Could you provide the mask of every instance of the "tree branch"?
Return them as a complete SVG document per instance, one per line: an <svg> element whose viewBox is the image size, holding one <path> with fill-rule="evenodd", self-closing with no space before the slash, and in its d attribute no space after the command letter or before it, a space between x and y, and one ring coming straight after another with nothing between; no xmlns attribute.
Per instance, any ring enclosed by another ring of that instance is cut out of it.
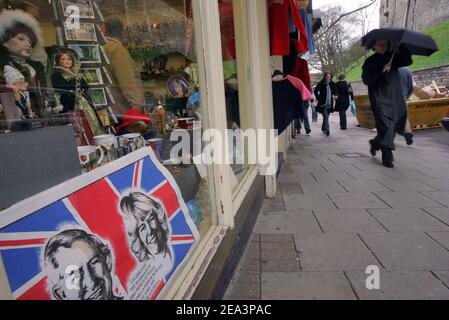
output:
<svg viewBox="0 0 449 320"><path fill-rule="evenodd" d="M333 22L331 24L326 30L316 37L316 41L318 40L325 34L335 25L342 19L345 17L355 13L359 11L361 11L371 6L377 2L377 0L372 0L372 2L364 6L352 11L341 15Z"/></svg>

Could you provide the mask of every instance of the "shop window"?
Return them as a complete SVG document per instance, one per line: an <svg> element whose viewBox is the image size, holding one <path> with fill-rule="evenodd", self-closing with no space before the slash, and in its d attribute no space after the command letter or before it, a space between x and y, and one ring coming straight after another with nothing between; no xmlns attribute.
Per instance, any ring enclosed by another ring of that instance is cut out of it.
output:
<svg viewBox="0 0 449 320"><path fill-rule="evenodd" d="M239 78L237 52L236 35L234 8L234 0L219 0L220 26L224 75L226 107L228 130L245 130L250 128L243 109L250 106L241 104L242 98L239 94ZM231 164L232 171L231 182L234 192L243 180L250 167L247 163L247 150L245 150L245 142L240 143L236 139L229 141L230 147L229 149L232 154L229 155L232 165Z"/></svg>
<svg viewBox="0 0 449 320"><path fill-rule="evenodd" d="M170 142L170 136L174 131L185 130L192 140L194 133L206 126L201 103L193 18L192 0L35 0L31 1L0 1L2 13L0 20L2 45L0 49L0 134L3 138L18 132L29 135L29 142L33 143L34 132L52 127L72 127L74 132L72 144L77 152L75 172L86 175L102 166L107 166L144 148L152 148L158 160L171 174L189 211L189 218L198 231L201 241L215 222L210 186L214 183L208 169L204 169L192 164L193 148L181 157L171 158L171 151L176 142ZM40 170L31 166L25 170ZM86 162L91 156L95 161ZM230 79L235 73L230 71Z"/></svg>

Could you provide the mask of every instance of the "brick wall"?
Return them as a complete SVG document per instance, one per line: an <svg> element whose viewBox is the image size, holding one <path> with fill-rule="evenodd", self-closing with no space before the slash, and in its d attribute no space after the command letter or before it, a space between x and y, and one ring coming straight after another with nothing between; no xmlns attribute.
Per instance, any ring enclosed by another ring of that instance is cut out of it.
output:
<svg viewBox="0 0 449 320"><path fill-rule="evenodd" d="M447 65L437 66L435 67L417 70L412 72L413 76L415 82L418 87L422 87L433 84L432 83L433 80L439 85L445 86L449 86L449 64ZM368 93L367 88L362 81L355 81L351 82L355 95L367 95Z"/></svg>

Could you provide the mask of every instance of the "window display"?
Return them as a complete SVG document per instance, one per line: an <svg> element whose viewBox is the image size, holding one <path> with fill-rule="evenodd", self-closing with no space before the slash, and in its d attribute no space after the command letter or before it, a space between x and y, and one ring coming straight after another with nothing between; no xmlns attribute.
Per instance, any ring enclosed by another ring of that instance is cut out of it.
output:
<svg viewBox="0 0 449 320"><path fill-rule="evenodd" d="M15 1L3 1L0 16L0 136L50 126L71 126L75 134L74 141L77 149L80 175L88 175L107 167L112 168L118 162L146 148L152 149L158 162L169 172L180 191L189 215L198 231L199 240L203 239L214 223L210 187L214 182L209 170L200 169L192 163L193 153L173 158L170 151L177 142L170 141L171 133L184 129L193 140L195 130L205 130L196 55L192 0L57 0ZM155 252L175 263L176 259L163 248L156 247L156 241L167 239L167 222L159 216L147 216L137 211L146 206L157 207L157 199L150 196L149 191L131 190L120 205L125 215L139 223L133 230L146 226L149 233L154 225L160 225L163 231L157 232L159 239L140 238L134 233L131 243L137 263L147 263ZM146 242L148 248L138 248L137 244ZM53 298L60 298L64 293L54 292ZM190 145L201 145L201 141L190 141ZM32 140L34 132L28 131Z"/></svg>
<svg viewBox="0 0 449 320"><path fill-rule="evenodd" d="M235 22L233 4L233 0L219 0L220 25L223 61L224 77L225 86L226 110L228 125L228 129L237 130L245 130L249 128L246 120L242 118L243 105L241 105L241 98L239 94L239 85L238 64L236 44ZM243 143L233 140L229 142L231 152L230 157L232 165L231 164L232 171L231 182L234 190L236 190L250 167L246 164L245 157L245 151L242 147Z"/></svg>
<svg viewBox="0 0 449 320"><path fill-rule="evenodd" d="M42 46L41 31L37 21L29 15L21 11L11 11L0 13L0 37L1 41L0 54L0 71L2 74L2 83L1 102L7 127L11 129L15 120L31 119L39 115L44 110L44 102L42 98L42 91L45 87L44 67L40 62L31 60L34 48Z"/></svg>

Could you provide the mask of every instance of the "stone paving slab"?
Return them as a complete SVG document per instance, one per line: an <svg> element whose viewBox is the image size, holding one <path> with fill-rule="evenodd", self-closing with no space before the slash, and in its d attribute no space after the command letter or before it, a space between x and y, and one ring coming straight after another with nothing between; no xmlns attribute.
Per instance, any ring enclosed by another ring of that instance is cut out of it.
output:
<svg viewBox="0 0 449 320"><path fill-rule="evenodd" d="M292 235L286 234L260 234L260 242L262 243L266 242L267 243L286 242L292 241L293 240Z"/></svg>
<svg viewBox="0 0 449 320"><path fill-rule="evenodd" d="M389 206L378 198L372 193L347 193L345 194L341 193L339 194L329 194L329 196L336 205L338 209L358 209L379 208L389 208Z"/></svg>
<svg viewBox="0 0 449 320"><path fill-rule="evenodd" d="M323 234L312 212L310 211L270 212L266 212L265 214L259 215L253 232L260 234Z"/></svg>
<svg viewBox="0 0 449 320"><path fill-rule="evenodd" d="M361 171L363 172L347 172L347 174L351 176L354 180L372 180L387 179L391 179L392 177L393 176L389 175L379 172L365 172Z"/></svg>
<svg viewBox="0 0 449 320"><path fill-rule="evenodd" d="M348 192L336 181L330 180L328 181L320 181L322 182L308 181L310 182L301 181L300 184L302 190L305 194L314 193L343 193Z"/></svg>
<svg viewBox="0 0 449 320"><path fill-rule="evenodd" d="M349 234L328 234L324 235L294 235L295 244L298 252L303 271L332 271L355 270L365 270L367 266L379 264L378 262L361 240L357 235Z"/></svg>
<svg viewBox="0 0 449 320"><path fill-rule="evenodd" d="M439 178L441 179L419 179L419 181L421 181L426 184L440 191L449 191L449 179L445 179Z"/></svg>
<svg viewBox="0 0 449 320"><path fill-rule="evenodd" d="M301 172L296 172L292 173L280 174L278 179L279 183L284 184L298 183L303 179L313 179L313 178L310 171L305 171Z"/></svg>
<svg viewBox="0 0 449 320"><path fill-rule="evenodd" d="M249 242L245 251L241 259L237 268L239 270L250 273L260 273L261 269L260 268L260 260L261 256L260 251L259 245L260 246L259 242Z"/></svg>
<svg viewBox="0 0 449 320"><path fill-rule="evenodd" d="M343 210L313 210L316 216L320 225L325 233L333 233L342 234L348 233L355 234L365 232L386 232L386 229L380 224L363 209L347 209Z"/></svg>
<svg viewBox="0 0 449 320"><path fill-rule="evenodd" d="M290 241L284 242L261 242L260 248L261 252L261 260L297 260L297 255L292 237Z"/></svg>
<svg viewBox="0 0 449 320"><path fill-rule="evenodd" d="M374 180L350 181L346 180L346 181L342 180L344 181L339 181L342 186L351 193L355 193L360 192L358 193L381 191L392 191L389 189L384 185Z"/></svg>
<svg viewBox="0 0 449 320"><path fill-rule="evenodd" d="M421 169L420 172L421 173L432 178L449 178L449 171L440 169Z"/></svg>
<svg viewBox="0 0 449 320"><path fill-rule="evenodd" d="M397 192L408 192L431 191L436 191L438 190L420 181L413 179L400 179L402 180L394 179L384 179L381 183L385 186L392 191ZM375 191L382 191L380 190L372 190Z"/></svg>
<svg viewBox="0 0 449 320"><path fill-rule="evenodd" d="M449 227L419 208L408 208L404 209L367 209L389 232L416 232L439 231L449 231Z"/></svg>
<svg viewBox="0 0 449 320"><path fill-rule="evenodd" d="M267 273L262 273L261 284L262 300L355 300L356 298L352 290L350 285L342 272L307 272L285 273Z"/></svg>
<svg viewBox="0 0 449 320"><path fill-rule="evenodd" d="M429 232L430 237L437 241L439 243L443 246L449 251L449 232Z"/></svg>
<svg viewBox="0 0 449 320"><path fill-rule="evenodd" d="M447 225L449 225L449 208L424 208L423 210L427 212Z"/></svg>
<svg viewBox="0 0 449 320"><path fill-rule="evenodd" d="M261 296L260 289L260 275L256 273L241 272L237 272L235 277L231 281L229 285L223 300L259 300Z"/></svg>
<svg viewBox="0 0 449 320"><path fill-rule="evenodd" d="M333 203L326 194L305 194L303 195L283 195L284 201L287 211L300 210L326 209L337 209Z"/></svg>
<svg viewBox="0 0 449 320"><path fill-rule="evenodd" d="M445 207L449 207L449 191L445 191L443 192L426 192L422 193L424 194L430 198L445 206ZM426 205L425 207L427 207ZM429 205L428 207L430 207Z"/></svg>
<svg viewBox="0 0 449 320"><path fill-rule="evenodd" d="M366 282L368 275L363 272L357 271L348 271L347 275L360 300L449 300L449 289L430 272L424 272L401 271L391 272L381 271L380 276L380 290L368 290L366 286Z"/></svg>
<svg viewBox="0 0 449 320"><path fill-rule="evenodd" d="M397 164L398 168L387 173L384 173L389 176L390 176L394 179L401 180L406 180L411 178L411 177L415 179L427 179L431 177L423 173L416 169L408 168L399 168L400 164ZM399 159L396 163L400 163Z"/></svg>
<svg viewBox="0 0 449 320"><path fill-rule="evenodd" d="M443 271L435 271L433 272L437 278L441 280L444 285L449 289L449 272Z"/></svg>
<svg viewBox="0 0 449 320"><path fill-rule="evenodd" d="M442 207L442 205L432 200L420 193L416 192L375 192L375 196L376 195L384 201L392 208L420 208L429 207L427 208L436 207Z"/></svg>
<svg viewBox="0 0 449 320"><path fill-rule="evenodd" d="M261 267L262 273L265 272L298 272L300 271L300 267L299 262L297 259L281 259L283 260L275 259L270 259L268 260L261 260Z"/></svg>
<svg viewBox="0 0 449 320"><path fill-rule="evenodd" d="M394 271L401 270L415 271L438 270L449 270L449 253L440 245L431 239L426 235L422 233L367 233L361 235L362 238L387 270Z"/></svg>
<svg viewBox="0 0 449 320"><path fill-rule="evenodd" d="M325 171L327 172L320 173L322 172L315 173L317 172L312 173L313 176L317 181L322 182L326 182L331 180L346 181L354 181L354 177L353 179L348 173L343 170L342 171L334 172L336 171L329 172Z"/></svg>
<svg viewBox="0 0 449 320"><path fill-rule="evenodd" d="M300 194L304 194L304 193L300 185L298 184L287 184L289 185L283 184L285 185L281 185L280 190L283 195L289 194L291 195Z"/></svg>

